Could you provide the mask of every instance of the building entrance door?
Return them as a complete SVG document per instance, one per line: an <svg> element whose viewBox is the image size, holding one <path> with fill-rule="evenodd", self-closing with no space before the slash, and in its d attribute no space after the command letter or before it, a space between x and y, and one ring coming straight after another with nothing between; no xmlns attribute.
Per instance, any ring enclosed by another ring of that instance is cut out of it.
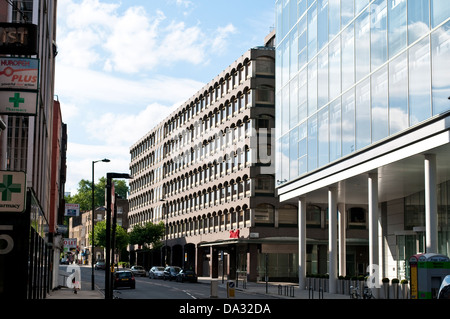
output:
<svg viewBox="0 0 450 319"><path fill-rule="evenodd" d="M403 278L410 279L410 272L408 260L413 255L424 252L424 232L419 231L414 233L401 235L396 235L397 249L397 257L398 255L397 264L397 278Z"/></svg>

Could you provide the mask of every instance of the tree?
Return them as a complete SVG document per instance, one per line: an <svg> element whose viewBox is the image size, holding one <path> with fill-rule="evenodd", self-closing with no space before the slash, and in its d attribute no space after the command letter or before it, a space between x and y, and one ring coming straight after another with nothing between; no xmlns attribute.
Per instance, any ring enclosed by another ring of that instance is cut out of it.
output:
<svg viewBox="0 0 450 319"><path fill-rule="evenodd" d="M139 224L135 225L129 234L129 243L133 245L140 245L146 248L158 248L161 244L161 239L164 235L165 230L165 226L163 222L156 224L151 223L153 222L148 222L143 225Z"/></svg>
<svg viewBox="0 0 450 319"><path fill-rule="evenodd" d="M95 246L99 247L106 247L106 221L104 220L95 224L94 229L94 242ZM116 241L115 247L120 251L128 245L129 241L129 236L125 229L118 225L116 225L115 239ZM92 242L92 232L89 232L89 238ZM111 234L112 237L112 231Z"/></svg>
<svg viewBox="0 0 450 319"><path fill-rule="evenodd" d="M80 204L80 211L88 211L92 209L92 181L82 179L78 185L77 194L70 196L65 197L67 203ZM94 185L94 209L101 206L105 206L105 198L106 178L102 176L99 180L99 182ZM127 198L128 190L129 188L124 180L113 180L115 192L121 197L125 199Z"/></svg>

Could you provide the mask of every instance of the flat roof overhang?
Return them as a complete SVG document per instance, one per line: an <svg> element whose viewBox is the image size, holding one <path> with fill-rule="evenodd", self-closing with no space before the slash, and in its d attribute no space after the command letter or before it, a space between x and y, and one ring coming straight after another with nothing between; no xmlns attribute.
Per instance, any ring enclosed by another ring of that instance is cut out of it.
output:
<svg viewBox="0 0 450 319"><path fill-rule="evenodd" d="M298 245L298 237L271 237L267 238L251 239L246 238L232 239L219 240L211 242L203 242L198 244L198 247L225 246L231 245L246 244L273 244L278 245L283 244L294 245ZM347 238L346 241L347 244L356 245L368 245L369 242L368 239L362 238ZM326 239L321 240L308 238L306 240L308 244L321 244L328 245L328 240Z"/></svg>
<svg viewBox="0 0 450 319"><path fill-rule="evenodd" d="M367 203L368 193L368 173L378 173L378 197L380 202L401 198L420 191L424 189L424 155L429 154L435 154L437 165L437 184L450 179L450 113L445 113L398 134L386 139L319 169L277 188L278 195L281 202L297 200L299 197L306 196L307 202L326 203L328 199L328 190L331 186L338 190L338 202L349 204L360 204Z"/></svg>
<svg viewBox="0 0 450 319"><path fill-rule="evenodd" d="M298 244L298 237L269 237L267 238L233 238L208 242L203 242L198 244L198 247L223 246L227 245L240 244Z"/></svg>

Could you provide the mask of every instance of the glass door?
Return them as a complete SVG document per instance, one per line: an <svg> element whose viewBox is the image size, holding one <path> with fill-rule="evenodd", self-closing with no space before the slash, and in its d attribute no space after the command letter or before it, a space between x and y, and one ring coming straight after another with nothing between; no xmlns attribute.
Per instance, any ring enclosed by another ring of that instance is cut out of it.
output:
<svg viewBox="0 0 450 319"><path fill-rule="evenodd" d="M424 251L424 232L419 232L415 234L405 235L396 235L397 243L397 257L398 255L397 264L397 278L402 279L410 279L409 265L408 260L413 255Z"/></svg>

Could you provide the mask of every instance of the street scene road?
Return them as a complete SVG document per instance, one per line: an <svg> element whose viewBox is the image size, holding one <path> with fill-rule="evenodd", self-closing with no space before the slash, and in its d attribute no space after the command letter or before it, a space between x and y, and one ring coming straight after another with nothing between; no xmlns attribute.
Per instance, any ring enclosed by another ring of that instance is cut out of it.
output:
<svg viewBox="0 0 450 319"><path fill-rule="evenodd" d="M136 288L132 289L125 287L118 288L113 290L113 294L114 298L123 299L207 299L211 298L211 280L201 280L197 283L184 282L184 283L173 281L158 279L151 279L147 277L135 277L136 284ZM256 293L242 289L235 289L234 299L271 299L276 298L276 295L270 294L265 295L260 293ZM80 266L81 284L81 290L89 290L92 286L91 280L92 276L92 271L90 267ZM94 280L95 288L103 291L105 286L105 270L94 270ZM218 283L217 298L227 298L226 280L217 279ZM66 274L69 266L65 265L60 265L60 274ZM60 279L61 285L65 283L67 276L60 275ZM243 282L237 284L242 288Z"/></svg>

